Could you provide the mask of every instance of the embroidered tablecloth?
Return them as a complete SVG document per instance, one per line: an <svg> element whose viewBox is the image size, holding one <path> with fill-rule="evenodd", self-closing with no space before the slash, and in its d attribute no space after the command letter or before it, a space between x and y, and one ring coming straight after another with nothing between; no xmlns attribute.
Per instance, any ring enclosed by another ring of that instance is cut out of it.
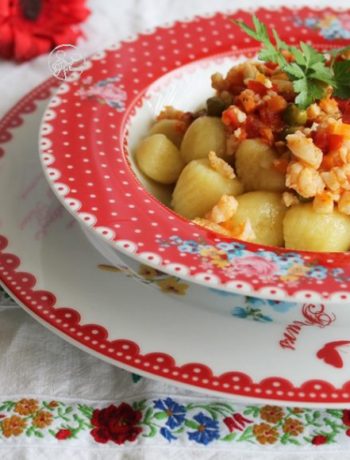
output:
<svg viewBox="0 0 350 460"><path fill-rule="evenodd" d="M231 401L192 392L135 375L98 360L67 343L36 322L11 300L5 292L0 292L0 458L5 460L117 459L218 459L222 460L251 459L350 459L350 410L321 410L237 404ZM129 0L125 2L90 0L92 15L84 26L86 40L80 47L82 53L88 55L114 41L162 23L194 15L243 7L230 0L217 0L213 2L202 0ZM49 76L47 57L43 56L26 64L0 63L1 115L34 86ZM250 0L244 3L245 8L267 5L266 1ZM327 6L327 2L308 1L308 5ZM281 0L269 0L268 6L281 5ZM346 6L342 0L338 0L333 5ZM306 2L294 0L294 4L301 5Z"/></svg>

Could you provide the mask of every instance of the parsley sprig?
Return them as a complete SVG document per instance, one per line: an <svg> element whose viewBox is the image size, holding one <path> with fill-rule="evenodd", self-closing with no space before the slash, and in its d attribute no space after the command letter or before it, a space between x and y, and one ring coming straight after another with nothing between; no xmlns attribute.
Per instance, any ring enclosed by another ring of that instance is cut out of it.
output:
<svg viewBox="0 0 350 460"><path fill-rule="evenodd" d="M275 29L271 29L275 43L272 43L266 26L255 15L252 17L254 28L249 27L247 24L240 20L234 20L233 22L254 39L262 43L262 48L259 54L259 58L264 61L278 64L281 70L285 72L293 83L294 90L297 95L294 102L301 108L306 108L315 101L323 98L326 94L327 87L332 85L334 96L344 99L350 98L350 60L336 61L337 56L350 49L350 47L334 50L329 53L332 58L329 65L324 54L319 52L311 46L304 42L300 42L300 48L289 45L282 40ZM283 50L288 51L294 58L293 62L289 62L283 54Z"/></svg>

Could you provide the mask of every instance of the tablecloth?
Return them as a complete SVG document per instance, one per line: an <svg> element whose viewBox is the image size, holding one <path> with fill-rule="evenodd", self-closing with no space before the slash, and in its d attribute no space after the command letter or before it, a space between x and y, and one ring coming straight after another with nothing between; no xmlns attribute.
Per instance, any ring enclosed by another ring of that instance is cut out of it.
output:
<svg viewBox="0 0 350 460"><path fill-rule="evenodd" d="M203 459L207 460L266 459L350 459L350 410L318 410L294 408L284 408L268 405L245 405L193 392L131 374L99 360L70 345L33 320L4 293L0 290L0 460L113 459ZM80 53L87 55L125 37L166 22L218 10L232 10L238 7L274 6L284 3L279 0L238 2L226 0L130 0L122 2L110 0L88 2L93 13L83 27L87 39L79 44ZM50 75L46 55L21 65L0 61L0 116L31 88ZM308 6L327 6L329 2L309 1ZM122 417L129 422L123 431L118 422ZM332 1L333 6L346 6L346 1ZM304 5L305 1L294 0L294 5Z"/></svg>

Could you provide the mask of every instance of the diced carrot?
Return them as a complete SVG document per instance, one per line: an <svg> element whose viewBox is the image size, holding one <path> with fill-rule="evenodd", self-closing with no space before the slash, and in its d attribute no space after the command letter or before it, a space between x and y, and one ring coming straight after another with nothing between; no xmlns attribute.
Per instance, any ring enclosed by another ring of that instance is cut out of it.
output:
<svg viewBox="0 0 350 460"><path fill-rule="evenodd" d="M227 126L239 127L239 123L236 115L234 111L229 107L229 108L224 111L223 110L222 116L221 118L223 123Z"/></svg>
<svg viewBox="0 0 350 460"><path fill-rule="evenodd" d="M286 109L287 105L287 101L281 96L277 95L272 97L266 101L267 108L273 112L277 113L282 111Z"/></svg>
<svg viewBox="0 0 350 460"><path fill-rule="evenodd" d="M271 70L275 70L278 66L278 64L270 61L268 62L267 63L266 61L265 66Z"/></svg>
<svg viewBox="0 0 350 460"><path fill-rule="evenodd" d="M267 93L268 89L264 84L258 81L254 80L249 80L247 85L248 89L250 89L261 96L263 96Z"/></svg>
<svg viewBox="0 0 350 460"><path fill-rule="evenodd" d="M321 165L321 169L327 171L331 170L334 167L341 166L342 162L338 152L334 151L330 153L327 153L329 154L323 156L323 159Z"/></svg>
<svg viewBox="0 0 350 460"><path fill-rule="evenodd" d="M313 136L314 144L323 151L324 154L327 154L329 150L329 133L324 129L320 129L314 133L313 132Z"/></svg>
<svg viewBox="0 0 350 460"><path fill-rule="evenodd" d="M343 135L335 134L329 134L329 141L328 143L330 152L331 151L335 151L339 150L342 146L344 140L344 136Z"/></svg>
<svg viewBox="0 0 350 460"><path fill-rule="evenodd" d="M350 138L350 124L344 123L335 123L333 126L332 124L330 130L331 134L334 134L343 136L347 138Z"/></svg>

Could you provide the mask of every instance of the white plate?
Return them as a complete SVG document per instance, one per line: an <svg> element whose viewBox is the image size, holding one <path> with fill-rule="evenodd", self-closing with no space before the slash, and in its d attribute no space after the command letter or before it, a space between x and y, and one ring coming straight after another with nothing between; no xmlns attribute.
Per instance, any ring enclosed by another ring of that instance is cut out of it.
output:
<svg viewBox="0 0 350 460"><path fill-rule="evenodd" d="M320 311L320 307L306 306L300 322L287 326L276 323L243 320L179 301L175 295L167 295L148 289L122 273L98 268L107 262L87 241L80 228L52 194L41 170L37 152L37 133L41 115L54 84L52 80L40 86L22 100L0 123L0 140L3 154L0 163L0 277L5 287L27 311L42 323L71 343L111 363L142 374L199 390L237 399L278 402L306 406L344 406L350 403L350 383L349 378L350 358L346 354L350 334L348 329L336 326L331 312Z"/></svg>

